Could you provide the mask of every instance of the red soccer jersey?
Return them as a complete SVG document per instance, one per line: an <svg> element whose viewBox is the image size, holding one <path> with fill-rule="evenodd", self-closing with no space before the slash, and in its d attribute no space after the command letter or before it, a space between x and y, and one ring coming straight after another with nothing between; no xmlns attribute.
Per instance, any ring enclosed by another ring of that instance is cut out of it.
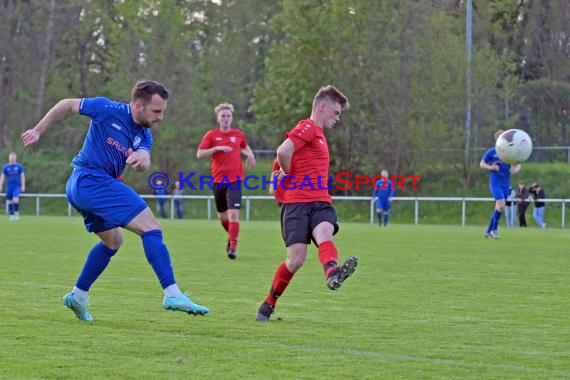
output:
<svg viewBox="0 0 570 380"><path fill-rule="evenodd" d="M312 120L307 119L299 122L295 128L285 135L293 142L295 149L291 161L289 176L294 176L294 180L289 180L285 181L283 188L279 194L282 203L297 203L319 201L333 203L328 191L328 183L329 153L326 139L322 128L316 126Z"/></svg>
<svg viewBox="0 0 570 380"><path fill-rule="evenodd" d="M219 128L208 131L203 137L198 149L209 149L218 146L230 146L233 150L230 152L217 151L211 156L212 166L212 173L215 183L228 182L234 182L238 180L238 175L243 182L245 174L243 164L241 157L241 149L246 148L248 145L243 132L238 129L232 129L224 134Z"/></svg>

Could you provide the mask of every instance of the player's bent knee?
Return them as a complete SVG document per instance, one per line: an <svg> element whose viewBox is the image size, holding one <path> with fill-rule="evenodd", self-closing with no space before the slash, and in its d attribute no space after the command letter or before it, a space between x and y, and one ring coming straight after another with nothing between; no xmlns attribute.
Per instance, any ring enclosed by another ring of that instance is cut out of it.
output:
<svg viewBox="0 0 570 380"><path fill-rule="evenodd" d="M235 212L230 212L229 215L229 219L231 222L235 222L239 221L239 211Z"/></svg>
<svg viewBox="0 0 570 380"><path fill-rule="evenodd" d="M293 257L289 257L286 261L286 265L288 270L294 273L294 272L298 271L303 265L305 260L304 256L303 258Z"/></svg>
<svg viewBox="0 0 570 380"><path fill-rule="evenodd" d="M146 208L133 219L126 227L129 230L134 232L139 235L141 235L146 232L154 230L162 230L161 226L159 222L150 210L149 208Z"/></svg>

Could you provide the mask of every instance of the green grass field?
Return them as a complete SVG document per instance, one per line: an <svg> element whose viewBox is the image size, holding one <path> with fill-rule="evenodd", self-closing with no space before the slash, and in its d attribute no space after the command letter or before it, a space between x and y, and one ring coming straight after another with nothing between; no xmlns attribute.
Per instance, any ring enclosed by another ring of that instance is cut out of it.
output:
<svg viewBox="0 0 570 380"><path fill-rule="evenodd" d="M212 221L164 221L165 239L171 253L178 282L196 302L207 305L212 312L203 318L161 310L162 291L144 256L139 238L127 232L125 244L90 293L92 323L79 321L61 303L61 297L70 290L96 237L85 232L80 218L25 217L17 223L0 219L1 265L0 272L0 378L232 378L253 379L365 378L548 379L570 378L570 233L562 229L502 229L501 241L483 240L483 227L391 225L387 230L366 224L343 224L336 241L342 258L351 253L360 257L359 270L336 293L327 290L314 247L310 248L308 260L280 300L273 322L265 324L254 321L255 310L266 295L276 268L285 256L277 222L243 222L238 260L229 262L224 253L225 239L220 227Z"/></svg>

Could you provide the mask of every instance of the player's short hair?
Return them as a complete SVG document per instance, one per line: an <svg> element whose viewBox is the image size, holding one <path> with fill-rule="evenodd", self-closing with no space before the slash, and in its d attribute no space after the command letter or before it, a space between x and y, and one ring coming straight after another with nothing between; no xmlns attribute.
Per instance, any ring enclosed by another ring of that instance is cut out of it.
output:
<svg viewBox="0 0 570 380"><path fill-rule="evenodd" d="M145 103L150 102L153 95L158 94L163 100L168 100L169 96L169 92L164 85L158 82L149 80L138 80L132 90L132 101L141 100Z"/></svg>
<svg viewBox="0 0 570 380"><path fill-rule="evenodd" d="M220 110L228 110L232 112L233 115L234 111L234 107L232 104L228 103L219 103L214 109L216 116Z"/></svg>
<svg viewBox="0 0 570 380"><path fill-rule="evenodd" d="M342 109L346 109L350 107L349 101L347 97L339 90L335 87L331 85L326 85L328 86L321 87L315 96L313 102L312 108L314 109L321 100L327 99L339 103Z"/></svg>
<svg viewBox="0 0 570 380"><path fill-rule="evenodd" d="M500 135L505 131L501 129L497 130L494 134L494 137L496 141Z"/></svg>

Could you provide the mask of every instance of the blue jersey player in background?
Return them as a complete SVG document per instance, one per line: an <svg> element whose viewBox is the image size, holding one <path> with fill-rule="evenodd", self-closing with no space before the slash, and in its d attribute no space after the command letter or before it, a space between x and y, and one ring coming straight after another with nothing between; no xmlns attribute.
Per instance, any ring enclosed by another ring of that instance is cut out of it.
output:
<svg viewBox="0 0 570 380"><path fill-rule="evenodd" d="M13 152L9 154L9 162L4 166L0 175L0 193L3 192L3 185L6 180L6 199L8 203L9 216L10 220L19 220L19 199L20 193L25 192L25 172L24 168L21 164L16 162L17 158L16 153Z"/></svg>
<svg viewBox="0 0 570 380"><path fill-rule="evenodd" d="M392 198L396 195L391 182L389 179L389 172L385 169L381 171L381 176L384 178L381 178L376 182L375 187L376 187L373 192L373 197L377 201L376 208L378 219L379 226L382 226L382 222L386 227L390 217Z"/></svg>
<svg viewBox="0 0 570 380"><path fill-rule="evenodd" d="M521 169L520 163L512 167L509 164L502 162L494 147L487 150L480 163L482 169L490 171L489 180L489 188L495 200L495 206L494 211L491 217L489 225L484 235L486 238L499 239L498 228L499 221L504 210L509 193L510 185L510 175L518 173ZM498 129L494 136L496 141L503 131Z"/></svg>
<svg viewBox="0 0 570 380"><path fill-rule="evenodd" d="M87 297L89 289L106 267L123 243L122 227L140 235L146 257L157 276L164 291L163 308L171 310L177 310L197 315L208 313L207 308L194 303L183 294L176 283L169 253L163 241L161 226L143 199L129 187L117 179L128 164L138 171L149 169L152 144L151 128L162 121L167 105L169 93L162 84L152 81L140 81L133 87L131 103L116 102L106 98L64 99L55 105L34 128L23 133L22 137L25 147L36 143L47 128L66 115L76 113L89 117L91 121L82 149L72 162L73 171L66 186L67 199L83 216L87 231L97 234L101 241L91 249L73 290L63 297L64 305L72 310L80 320L93 320L87 309L88 302Z"/></svg>

